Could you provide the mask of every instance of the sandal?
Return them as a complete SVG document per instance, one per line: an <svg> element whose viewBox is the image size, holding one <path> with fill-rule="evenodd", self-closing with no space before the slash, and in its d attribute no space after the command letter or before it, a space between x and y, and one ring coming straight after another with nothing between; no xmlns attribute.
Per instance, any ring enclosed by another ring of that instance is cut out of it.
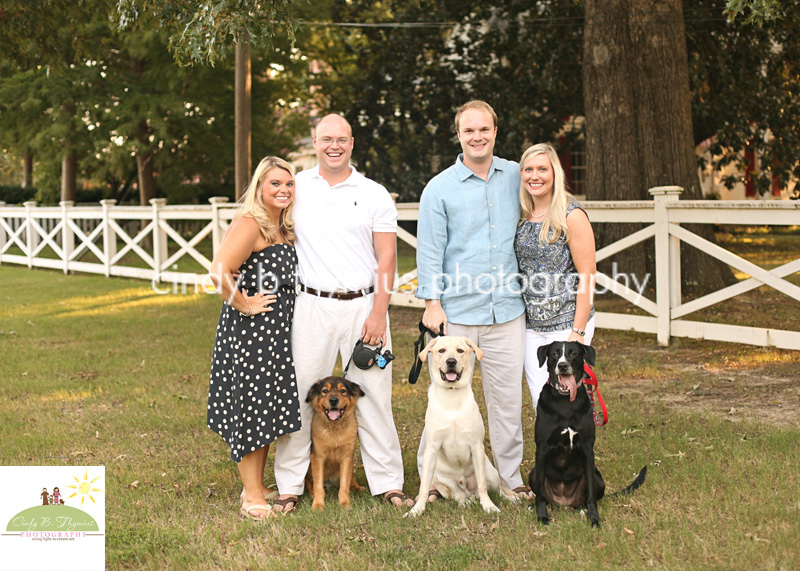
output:
<svg viewBox="0 0 800 571"><path fill-rule="evenodd" d="M521 499L529 501L533 499L533 495L532 491L530 487L525 485L521 485L511 491Z"/></svg>
<svg viewBox="0 0 800 571"><path fill-rule="evenodd" d="M409 500L408 496L401 491L392 491L394 492L389 492L383 495L384 500L394 507L410 507L407 503ZM395 504L392 500L397 498L400 499L400 504Z"/></svg>
<svg viewBox="0 0 800 571"><path fill-rule="evenodd" d="M254 504L246 508L243 505L240 509L240 513L244 516L256 521L264 520L275 516L271 505ZM252 510L261 510L266 512L266 515L261 516L251 513Z"/></svg>
<svg viewBox="0 0 800 571"><path fill-rule="evenodd" d="M277 498L273 500L273 505L281 506L282 510L276 510L276 513L280 513L284 515L296 511L296 508L299 502L298 496L294 495L290 495L284 498Z"/></svg>
<svg viewBox="0 0 800 571"><path fill-rule="evenodd" d="M443 495L436 488L432 488L427 495L427 503L432 503L438 500L443 498ZM417 496L414 500L415 504L419 496ZM433 496L433 499L430 498Z"/></svg>

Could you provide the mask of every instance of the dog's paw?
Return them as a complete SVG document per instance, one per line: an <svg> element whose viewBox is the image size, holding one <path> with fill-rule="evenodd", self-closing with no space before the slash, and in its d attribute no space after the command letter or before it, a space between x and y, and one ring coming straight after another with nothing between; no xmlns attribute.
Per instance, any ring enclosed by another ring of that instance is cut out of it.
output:
<svg viewBox="0 0 800 571"><path fill-rule="evenodd" d="M490 500L490 502L481 504L482 507L484 512L489 513L500 513L501 510L493 503Z"/></svg>
<svg viewBox="0 0 800 571"><path fill-rule="evenodd" d="M324 502L316 502L316 501L312 503L312 509L320 511L324 511Z"/></svg>
<svg viewBox="0 0 800 571"><path fill-rule="evenodd" d="M550 524L550 521L549 517L539 517L541 518L537 518L539 523L542 525L546 526Z"/></svg>
<svg viewBox="0 0 800 571"><path fill-rule="evenodd" d="M424 512L425 508L425 502L417 502L408 512L404 514L403 518L411 517L415 518L420 516Z"/></svg>

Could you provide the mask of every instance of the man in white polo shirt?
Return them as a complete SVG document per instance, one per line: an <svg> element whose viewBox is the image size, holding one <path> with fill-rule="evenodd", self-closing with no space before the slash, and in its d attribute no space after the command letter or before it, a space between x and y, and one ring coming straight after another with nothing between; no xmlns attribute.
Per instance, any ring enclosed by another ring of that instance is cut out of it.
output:
<svg viewBox="0 0 800 571"><path fill-rule="evenodd" d="M312 407L304 401L309 388L317 381L332 374L338 354L346 365L357 341L391 348L388 309L396 266L397 211L387 189L360 174L349 164L354 142L350 124L340 115L327 115L318 122L312 139L319 165L297 174L294 215L301 290L296 301L292 329L292 347L301 402L302 429L276 442L275 475L281 496L276 501L276 510L292 510L302 492L309 463ZM361 386L365 393L356 409L362 458L370 490L373 495L381 494L395 506L414 504L402 494L403 468L400 446L391 408L391 364L382 370L376 365L366 371L351 365L346 376Z"/></svg>

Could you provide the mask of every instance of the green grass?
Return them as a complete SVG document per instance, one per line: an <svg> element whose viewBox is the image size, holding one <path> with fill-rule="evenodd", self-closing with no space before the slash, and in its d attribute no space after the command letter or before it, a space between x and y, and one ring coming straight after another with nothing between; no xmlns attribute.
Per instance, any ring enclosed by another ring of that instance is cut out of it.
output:
<svg viewBox="0 0 800 571"><path fill-rule="evenodd" d="M297 513L259 525L239 518L237 501L241 485L224 441L205 427L208 370L220 299L210 295L157 295L143 282L0 266L0 434L3 465L105 465L107 568L111 569L528 569L535 568L800 569L800 485L799 411L782 424L760 423L746 415L756 378L796 378L796 352L682 340L669 349L658 348L653 336L603 331L597 334L601 388L612 418L607 426L598 429L597 460L611 492L624 487L644 464L649 467L647 484L630 498L604 498L599 507L603 528L594 530L573 510L551 509L552 525L541 528L525 505L510 505L495 497L503 513L491 517L474 505L463 509L446 502L433 503L418 520L403 519L401 511L364 493L356 494L350 512L339 509L331 492L326 512L314 513L305 497ZM414 386L406 383L419 310L391 309L394 344L394 411L403 450L407 493L414 495L418 482L415 459L426 403L426 377ZM731 385L740 389L728 405L745 411L734 415L702 409L704 388ZM525 439L524 475L532 468L534 417L526 390L521 390ZM790 385L766 399L797 399L796 389ZM677 397L689 399L689 406L673 406ZM363 469L358 466L357 479L365 485ZM476 392L482 407L480 383L476 377Z"/></svg>

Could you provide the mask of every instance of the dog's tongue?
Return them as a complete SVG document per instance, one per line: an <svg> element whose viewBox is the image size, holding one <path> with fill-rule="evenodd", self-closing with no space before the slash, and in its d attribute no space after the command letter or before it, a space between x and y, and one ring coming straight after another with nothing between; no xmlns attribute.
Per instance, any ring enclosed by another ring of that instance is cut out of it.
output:
<svg viewBox="0 0 800 571"><path fill-rule="evenodd" d="M330 420L334 421L338 419L341 415L341 410L337 409L333 409L328 411L327 410L327 415Z"/></svg>
<svg viewBox="0 0 800 571"><path fill-rule="evenodd" d="M446 372L445 375L446 380L450 382L455 382L458 378L458 374L455 372Z"/></svg>
<svg viewBox="0 0 800 571"><path fill-rule="evenodd" d="M577 395L577 384L574 375L559 375L559 380L562 386L569 388L570 402L574 401Z"/></svg>

